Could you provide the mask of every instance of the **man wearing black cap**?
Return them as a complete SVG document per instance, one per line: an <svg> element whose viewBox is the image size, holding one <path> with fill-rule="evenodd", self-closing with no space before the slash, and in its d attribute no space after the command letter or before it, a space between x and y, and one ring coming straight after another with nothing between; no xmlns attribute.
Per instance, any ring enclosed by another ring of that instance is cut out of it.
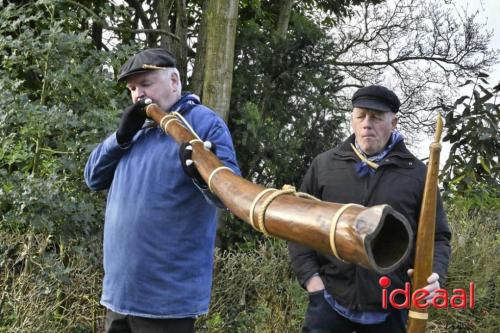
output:
<svg viewBox="0 0 500 333"><path fill-rule="evenodd" d="M92 152L85 169L85 181L92 190L108 189L104 231L104 276L101 302L107 309L105 332L172 332L176 333L193 332L196 316L206 313L209 305L216 224L216 208L206 199L217 202L207 189L206 185L193 168L185 165L186 154L179 154L179 147L173 139L146 117L145 109L146 99L150 99L165 111L177 111L182 115L202 140L211 142L219 159L238 175L239 171L230 134L223 120L215 113L201 104L197 96L189 93L181 94L181 83L174 56L164 49L156 48L142 51L130 58L121 68L117 81L125 81L130 92L134 104L124 110L118 129L107 138Z"/></svg>
<svg viewBox="0 0 500 333"><path fill-rule="evenodd" d="M354 133L337 147L317 156L303 179L301 190L313 195L322 200L340 203L355 203L367 206L388 204L408 218L415 235L424 187L426 170L425 165L407 150L400 133L395 130L400 103L395 93L383 86L373 85L358 90L352 97L351 125ZM333 256L320 253L299 244L289 243L289 250L294 270L300 283L309 293L309 303L302 332L315 333L365 333L405 332L407 310L382 309L382 289L379 283L381 275L356 265L340 261ZM429 277L426 289L430 291L429 300L444 281L450 256L450 232L440 196L437 209L435 240L434 273ZM404 288L404 284L409 281L413 258L413 253L399 270L387 275L392 281L387 293L396 288Z"/></svg>

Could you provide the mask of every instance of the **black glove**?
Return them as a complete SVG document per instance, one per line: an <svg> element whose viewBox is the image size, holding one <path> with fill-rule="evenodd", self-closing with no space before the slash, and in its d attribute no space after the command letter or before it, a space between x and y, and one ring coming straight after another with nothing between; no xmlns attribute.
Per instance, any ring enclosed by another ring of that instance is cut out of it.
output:
<svg viewBox="0 0 500 333"><path fill-rule="evenodd" d="M192 160L192 148L191 143L185 142L180 145L179 151L179 155L182 167L186 175L192 178L196 185L203 189L207 189L208 186L199 173L194 164ZM204 144L206 149L210 149L215 155L216 149L215 145L209 141L205 141Z"/></svg>
<svg viewBox="0 0 500 333"><path fill-rule="evenodd" d="M116 135L117 140L119 145L130 143L135 134L141 129L145 121L146 117L145 107L147 104L144 98L143 99L130 106L125 109L122 115L121 121L118 129Z"/></svg>

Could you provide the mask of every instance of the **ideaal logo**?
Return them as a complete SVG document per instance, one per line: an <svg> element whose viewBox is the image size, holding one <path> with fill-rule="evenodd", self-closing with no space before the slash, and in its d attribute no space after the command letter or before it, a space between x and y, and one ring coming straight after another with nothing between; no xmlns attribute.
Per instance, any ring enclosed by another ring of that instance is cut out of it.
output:
<svg viewBox="0 0 500 333"><path fill-rule="evenodd" d="M409 282L405 282L405 289L395 289L389 293L389 298L387 289L391 284L391 278L384 276L379 279L379 284L382 288L382 308L387 309L389 302L394 309L409 309L412 304L416 308L425 309L432 305L434 308L438 309L451 307L456 309L469 307L470 309L474 308L474 297L475 287L474 282L470 282L468 291L462 288L453 290L451 297L446 289L437 289L433 297L429 303L425 299L431 294L427 290L422 288L416 290L410 294L411 287ZM401 295L404 299L404 303L397 303L396 300L397 295Z"/></svg>

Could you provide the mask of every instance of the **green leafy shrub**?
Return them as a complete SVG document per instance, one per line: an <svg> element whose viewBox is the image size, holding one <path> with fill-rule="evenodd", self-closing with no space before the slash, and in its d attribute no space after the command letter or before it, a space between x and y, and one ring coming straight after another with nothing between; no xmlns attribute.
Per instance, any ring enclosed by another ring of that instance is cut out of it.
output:
<svg viewBox="0 0 500 333"><path fill-rule="evenodd" d="M442 173L443 185L449 194L470 194L481 193L490 188L498 193L500 189L500 166L499 162L500 142L498 126L500 122L500 107L498 96L500 89L500 83L492 88L488 88L487 73L479 73L475 80L468 80L462 85L471 91L470 97L465 95L457 99L453 105L447 105L441 106L446 113L446 121L445 126L448 134L442 140L451 144L449 155Z"/></svg>
<svg viewBox="0 0 500 333"><path fill-rule="evenodd" d="M89 319L94 312L89 310L89 306L102 311L97 305L100 283L101 245L99 241L103 220L104 196L88 190L83 181L83 167L91 150L104 136L113 131L119 112L125 101L123 93L119 93L113 78L115 55L95 50L86 34L77 32L78 13L61 10L62 3L51 1L34 1L18 6L9 3L0 9L0 138L0 306L0 332L89 332L96 322Z"/></svg>
<svg viewBox="0 0 500 333"><path fill-rule="evenodd" d="M497 195L491 198L489 192L484 192L483 196L484 202L495 202L494 206L486 206L481 209L477 209L476 203L468 202L476 200L463 197L458 197L454 203L448 205L448 215L453 236L452 241L452 257L449 269L446 287L450 294L456 288L469 288L469 282L473 281L475 285L475 309L464 309L432 310L431 315L434 332L500 332L499 281L498 267L500 267L500 249L498 240L500 235L500 202ZM471 205L476 208L471 210Z"/></svg>

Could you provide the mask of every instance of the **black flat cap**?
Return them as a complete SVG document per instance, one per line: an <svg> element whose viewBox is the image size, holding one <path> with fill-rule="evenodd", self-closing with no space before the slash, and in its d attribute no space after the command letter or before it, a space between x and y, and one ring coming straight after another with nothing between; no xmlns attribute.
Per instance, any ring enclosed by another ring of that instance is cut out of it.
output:
<svg viewBox="0 0 500 333"><path fill-rule="evenodd" d="M399 99L395 93L387 88L383 86L377 85L366 86L356 91L352 98L352 103L353 107L357 107L370 109L378 111L389 112L397 113L401 104Z"/></svg>
<svg viewBox="0 0 500 333"><path fill-rule="evenodd" d="M118 77L118 82L122 82L132 75L149 71L172 67L176 67L176 60L173 54L162 48L153 48L149 49L146 49L136 54L127 60L127 61L121 68Z"/></svg>

